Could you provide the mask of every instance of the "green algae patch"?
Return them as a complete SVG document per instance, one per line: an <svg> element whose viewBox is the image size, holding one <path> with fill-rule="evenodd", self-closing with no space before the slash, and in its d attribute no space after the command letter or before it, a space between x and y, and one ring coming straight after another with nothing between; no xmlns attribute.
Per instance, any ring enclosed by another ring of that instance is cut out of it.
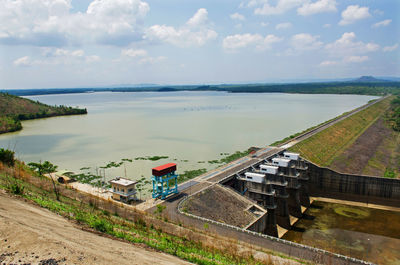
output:
<svg viewBox="0 0 400 265"><path fill-rule="evenodd" d="M366 209L352 208L354 207L339 206L341 207L334 208L335 213L337 213L337 214L351 218L363 219L364 218L368 217L370 214L370 212Z"/></svg>

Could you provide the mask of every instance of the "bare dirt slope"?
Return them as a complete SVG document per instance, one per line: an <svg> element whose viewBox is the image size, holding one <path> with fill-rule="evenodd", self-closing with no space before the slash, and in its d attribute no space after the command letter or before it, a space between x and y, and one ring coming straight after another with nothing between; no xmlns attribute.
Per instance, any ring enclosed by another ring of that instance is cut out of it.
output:
<svg viewBox="0 0 400 265"><path fill-rule="evenodd" d="M399 154L399 139L398 134L386 126L383 118L379 118L376 122L369 127L362 135L358 137L354 143L350 146L340 155L334 160L330 166L333 169L343 173L360 174L365 174L377 176L383 176L386 168L388 167L397 170L400 155Z"/></svg>
<svg viewBox="0 0 400 265"><path fill-rule="evenodd" d="M84 231L80 227L53 213L47 210L11 197L0 190L0 264L120 264L190 264L173 256L143 248L139 246L115 240Z"/></svg>

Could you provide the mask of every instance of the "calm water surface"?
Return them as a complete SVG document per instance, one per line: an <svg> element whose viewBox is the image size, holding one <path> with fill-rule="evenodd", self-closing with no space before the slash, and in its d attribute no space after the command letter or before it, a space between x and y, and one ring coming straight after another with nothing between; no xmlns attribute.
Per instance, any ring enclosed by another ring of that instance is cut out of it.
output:
<svg viewBox="0 0 400 265"><path fill-rule="evenodd" d="M164 155L170 158L155 162L147 161L136 161L126 166L127 176L134 179L141 175L150 176L152 167L167 162L174 161L178 163L178 173L184 170L216 167L206 161L221 158L221 153L232 153L238 150L245 150L251 146L264 146L360 106L375 98L368 96L342 95L254 94L237 94L221 92L163 92L125 93L107 92L97 93L33 96L28 98L52 105L64 105L84 107L88 109L88 115L49 118L23 122L23 131L0 135L0 146L16 150L18 158L28 162L49 160L61 168L76 171L85 166L95 167L104 165L110 161L119 161L123 158L133 158L143 156ZM109 178L116 174L124 174L122 168L114 172L110 171L106 173Z"/></svg>

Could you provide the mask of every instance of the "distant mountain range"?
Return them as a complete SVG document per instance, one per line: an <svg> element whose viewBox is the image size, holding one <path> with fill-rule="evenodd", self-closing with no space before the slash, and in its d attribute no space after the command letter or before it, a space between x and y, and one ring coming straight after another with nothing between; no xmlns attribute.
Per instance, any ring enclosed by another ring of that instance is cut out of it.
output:
<svg viewBox="0 0 400 265"><path fill-rule="evenodd" d="M353 82L390 82L390 80L379 79L372 76L361 76L360 78L350 81Z"/></svg>
<svg viewBox="0 0 400 265"><path fill-rule="evenodd" d="M366 76L362 76L358 78L348 78L326 79L277 79L273 81L257 82L246 82L234 83L206 84L208 83L200 84L164 84L147 83L145 84L113 84L115 85L96 87L97 88L145 88L168 87L186 87L209 86L230 86L254 84L260 85L261 84L265 85L288 84L313 83L319 83L342 82L400 82L400 77L382 77Z"/></svg>
<svg viewBox="0 0 400 265"><path fill-rule="evenodd" d="M372 76L362 76L356 79L317 80L300 82L262 83L232 84L221 84L207 85L203 84L193 85L171 85L149 84L128 84L114 85L105 87L77 88L20 89L0 90L0 92L21 96L26 96L52 94L83 93L94 92L151 92L196 91L221 91L233 93L292 93L315 94L352 94L375 95L381 95L398 93L400 89L400 78L381 77L377 78Z"/></svg>

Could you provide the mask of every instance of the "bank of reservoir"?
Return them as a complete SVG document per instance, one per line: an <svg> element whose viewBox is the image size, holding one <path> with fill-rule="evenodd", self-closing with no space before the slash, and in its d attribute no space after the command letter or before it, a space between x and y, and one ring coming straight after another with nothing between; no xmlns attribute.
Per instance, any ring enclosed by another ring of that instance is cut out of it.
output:
<svg viewBox="0 0 400 265"><path fill-rule="evenodd" d="M232 153L238 150L245 150L251 146L264 146L297 132L330 119L364 104L377 97L353 95L313 95L264 93L186 92L149 92L127 93L110 92L96 93L35 96L28 98L52 105L60 105L77 106L88 109L88 115L82 116L58 117L23 122L24 130L0 136L0 146L16 150L18 158L27 161L50 160L61 168L77 171L82 167L100 167L111 161L119 161L123 158L131 158L160 155L170 157L162 161L135 160L125 165L128 177L137 178L150 175L150 168L161 163L168 161L179 163L179 171L202 168L211 169L217 165L207 162L221 158L223 154ZM105 174L124 174L124 167L114 172L110 171Z"/></svg>

